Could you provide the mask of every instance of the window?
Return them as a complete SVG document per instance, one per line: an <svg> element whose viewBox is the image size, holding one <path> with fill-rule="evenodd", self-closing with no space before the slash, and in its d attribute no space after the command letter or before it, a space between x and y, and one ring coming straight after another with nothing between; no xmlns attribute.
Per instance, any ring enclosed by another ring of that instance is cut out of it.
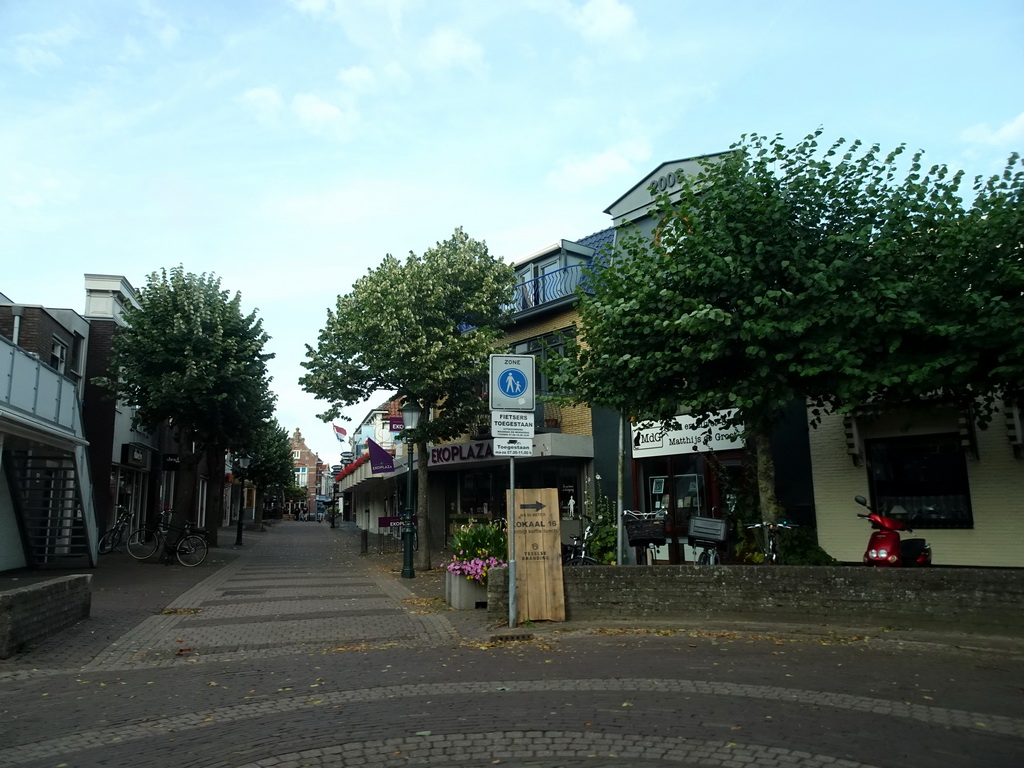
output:
<svg viewBox="0 0 1024 768"><path fill-rule="evenodd" d="M537 394L541 395L550 393L550 383L547 374L542 370L540 363L548 358L564 354L569 331L568 330L537 337L511 345L510 353L520 355L535 355L537 363L536 369L537 387Z"/></svg>
<svg viewBox="0 0 1024 768"><path fill-rule="evenodd" d="M300 450L296 450L294 451L293 452L293 460L297 460L301 458L301 452Z"/></svg>
<svg viewBox="0 0 1024 768"><path fill-rule="evenodd" d="M910 525L915 528L972 528L973 520L966 462L958 433L941 434L869 440L865 441L865 451L874 508L883 514L898 504L908 512Z"/></svg>
<svg viewBox="0 0 1024 768"><path fill-rule="evenodd" d="M54 336L51 347L51 355L49 365L59 373L65 373L66 364L68 349L67 345L59 339Z"/></svg>

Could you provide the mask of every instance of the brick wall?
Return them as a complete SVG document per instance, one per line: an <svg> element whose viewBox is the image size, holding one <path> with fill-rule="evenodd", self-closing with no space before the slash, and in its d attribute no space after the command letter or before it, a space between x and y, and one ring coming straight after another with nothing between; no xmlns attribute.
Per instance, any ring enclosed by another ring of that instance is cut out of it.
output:
<svg viewBox="0 0 1024 768"><path fill-rule="evenodd" d="M91 604L91 574L66 576L11 590L0 592L0 659L7 659L22 648L89 616Z"/></svg>
<svg viewBox="0 0 1024 768"><path fill-rule="evenodd" d="M655 619L691 622L713 619L830 624L857 626L888 626L1024 636L1024 571L1013 569L881 569L856 566L838 567L792 567L742 566L708 567L669 566L579 567L563 569L568 620L604 620ZM507 569L490 571L488 587L488 615L496 620L508 617Z"/></svg>
<svg viewBox="0 0 1024 768"><path fill-rule="evenodd" d="M501 348L524 340L533 338L557 331L571 329L579 320L579 314L573 307L557 313L539 318L536 322L527 323L511 331L500 343ZM591 412L588 406L561 407L561 419L560 428L563 433L589 436L593 435Z"/></svg>

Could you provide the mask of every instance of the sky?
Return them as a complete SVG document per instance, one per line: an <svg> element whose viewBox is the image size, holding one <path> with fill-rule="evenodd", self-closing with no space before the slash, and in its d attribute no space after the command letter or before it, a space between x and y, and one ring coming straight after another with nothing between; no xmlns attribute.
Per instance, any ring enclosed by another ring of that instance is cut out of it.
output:
<svg viewBox="0 0 1024 768"><path fill-rule="evenodd" d="M1018 0L866 0L857 3L751 0L88 0L0 0L0 292L20 303L85 310L84 273L124 275L137 289L155 272L180 265L190 272L213 275L265 323L279 423L290 433L297 427L324 462L336 464L341 446L318 415L326 406L298 386L307 344L315 346L328 309L387 254L421 253L462 227L501 259L516 261L560 239L578 239L610 225L605 209L663 162L721 151L746 134L780 135L793 142L821 127L825 136L926 150L926 159L985 176L1001 171L1010 152L1024 150L1024 4ZM370 392L367 402L344 409L348 432L384 397Z"/></svg>

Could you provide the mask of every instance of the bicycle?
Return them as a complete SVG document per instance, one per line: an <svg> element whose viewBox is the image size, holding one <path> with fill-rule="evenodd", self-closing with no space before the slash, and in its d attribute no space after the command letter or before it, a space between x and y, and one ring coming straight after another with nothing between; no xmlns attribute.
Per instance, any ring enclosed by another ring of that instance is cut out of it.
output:
<svg viewBox="0 0 1024 768"><path fill-rule="evenodd" d="M139 560L146 560L162 549L164 553L164 562L168 564L173 554L183 566L194 567L203 562L209 551L204 530L196 528L193 523L187 521L181 529L172 529L170 522L174 512L168 511L161 514L160 521L155 529L144 528L134 531L128 538L127 546L129 554ZM179 533L178 538L173 548L168 545L170 533Z"/></svg>
<svg viewBox="0 0 1024 768"><path fill-rule="evenodd" d="M659 512L644 512L632 510L624 510L622 514L623 518L623 526L630 546L634 548L637 565L654 565L655 553L656 548L666 545L667 540L664 528L664 514Z"/></svg>
<svg viewBox="0 0 1024 768"><path fill-rule="evenodd" d="M582 519L587 523L582 536L576 535L571 536L571 544L563 546L563 566L603 565L589 553L589 546L594 532L593 519L583 515Z"/></svg>
<svg viewBox="0 0 1024 768"><path fill-rule="evenodd" d="M187 567L194 567L200 565L205 559L208 553L208 546L206 540L200 535L196 533L186 533L180 536L174 548L173 553L180 564ZM170 556L165 547L165 563L170 563ZM183 530L195 530L190 525Z"/></svg>
<svg viewBox="0 0 1024 768"><path fill-rule="evenodd" d="M780 564L780 557L778 547L778 533L780 529L792 529L798 526L787 522L767 521L766 521L745 526L748 529L761 529L764 536L764 541L762 545L764 552L764 558L763 563L769 565L776 565Z"/></svg>
<svg viewBox="0 0 1024 768"><path fill-rule="evenodd" d="M693 515L688 520L688 539L690 546L701 550L696 559L696 565L715 565L720 564L721 560L719 549L720 544L725 541L727 529L727 519L721 518ZM713 515L716 510L712 509Z"/></svg>
<svg viewBox="0 0 1024 768"><path fill-rule="evenodd" d="M100 554L106 554L116 550L120 544L131 518L131 514L129 510L122 506L117 506L118 514L114 525L103 534L98 543L98 550Z"/></svg>

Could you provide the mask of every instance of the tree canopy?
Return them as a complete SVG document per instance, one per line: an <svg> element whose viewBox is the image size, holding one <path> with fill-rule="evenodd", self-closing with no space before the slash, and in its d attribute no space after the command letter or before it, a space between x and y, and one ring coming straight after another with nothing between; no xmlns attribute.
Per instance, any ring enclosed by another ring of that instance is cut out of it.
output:
<svg viewBox="0 0 1024 768"><path fill-rule="evenodd" d="M780 137L745 136L726 154L706 161L697 175L679 177L678 194L660 196L655 238L623 231L617 251L599 263L590 276L590 294L581 294L579 342L547 365L554 384L568 402L597 403L668 425L681 413L741 426L757 447L762 515L771 520L775 512L768 439L788 403L808 401L815 416L873 399L901 400L939 396L972 401L1020 381L1023 344L1021 192L1023 188L1019 158L1012 156L1004 175L974 183L975 203L966 207L959 196L964 177L938 164L924 172L922 152L905 159L904 146L882 155L879 147L841 140L819 148L820 130L789 148Z"/></svg>
<svg viewBox="0 0 1024 768"><path fill-rule="evenodd" d="M273 413L274 397L270 391L266 363L274 356L263 351L268 337L255 313L243 314L238 292L232 298L213 275L186 273L181 266L150 274L146 285L137 291L139 307L127 306L123 315L127 325L115 336L111 360L112 377L103 382L126 403L135 408L134 423L152 431L168 423L178 441L182 468L191 471L206 447L246 448ZM194 483L179 481L175 504L180 512L194 507Z"/></svg>
<svg viewBox="0 0 1024 768"><path fill-rule="evenodd" d="M410 253L404 262L388 254L380 265L355 282L351 291L339 297L319 335L316 349L307 344L307 358L302 364L308 373L300 378L300 385L330 406L319 416L326 421L339 416L342 407L362 402L378 390L396 391L399 396L417 402L423 413L419 428L405 435L419 444L458 437L487 413L487 402L480 396L489 360L511 302L514 277L511 267L490 254L485 243L471 238L460 228L448 239L418 255ZM425 514L420 513L420 567L430 567ZM425 509L426 472L420 472L421 509Z"/></svg>

